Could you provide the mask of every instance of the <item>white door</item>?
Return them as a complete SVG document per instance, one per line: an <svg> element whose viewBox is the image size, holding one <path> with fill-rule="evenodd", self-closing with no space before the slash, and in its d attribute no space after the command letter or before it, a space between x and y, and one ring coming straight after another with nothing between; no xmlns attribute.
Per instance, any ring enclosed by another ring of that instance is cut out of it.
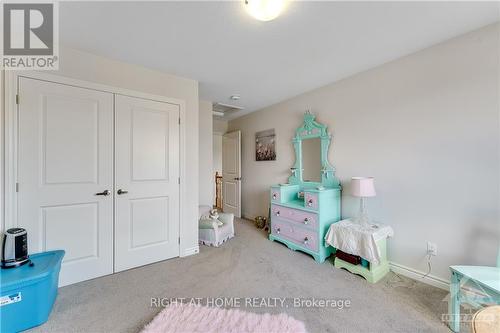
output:
<svg viewBox="0 0 500 333"><path fill-rule="evenodd" d="M115 272L174 257L179 256L179 109L178 105L119 95L115 95L115 102L115 231Z"/></svg>
<svg viewBox="0 0 500 333"><path fill-rule="evenodd" d="M223 148L222 155L223 161L222 165L223 181L223 211L227 213L232 213L237 217L241 217L241 131L235 131L225 134L223 137Z"/></svg>
<svg viewBox="0 0 500 333"><path fill-rule="evenodd" d="M112 273L113 269L113 186L113 94L27 78L20 78L18 87L20 99L19 105L18 178L18 226L28 229L29 253L63 248L66 252L60 274L60 285L65 285ZM110 195L95 195L98 193Z"/></svg>

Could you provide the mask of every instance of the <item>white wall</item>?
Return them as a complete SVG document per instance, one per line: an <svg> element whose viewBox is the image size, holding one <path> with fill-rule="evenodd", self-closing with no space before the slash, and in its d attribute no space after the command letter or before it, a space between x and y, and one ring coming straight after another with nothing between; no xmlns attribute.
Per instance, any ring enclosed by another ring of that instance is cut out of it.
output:
<svg viewBox="0 0 500 333"><path fill-rule="evenodd" d="M200 101L199 124L199 185L199 205L205 205L212 206L214 201L213 196L214 192L212 188L213 182L212 168L213 162L212 143L213 129L212 102L206 101Z"/></svg>
<svg viewBox="0 0 500 333"><path fill-rule="evenodd" d="M215 119L213 121L213 175L217 170L222 175L222 136L227 132L228 128L228 122L223 120Z"/></svg>
<svg viewBox="0 0 500 333"><path fill-rule="evenodd" d="M228 121L223 120L219 119L213 119L213 132L218 134L222 135L226 133L228 128Z"/></svg>
<svg viewBox="0 0 500 333"><path fill-rule="evenodd" d="M500 239L499 199L499 25L495 24L332 84L287 100L230 122L229 130L242 130L242 209L245 216L267 215L269 185L286 181L295 159L291 141L295 128L301 124L303 112L310 107L319 122L327 124L334 137L329 156L343 185L342 210L344 217L352 216L357 208L357 201L349 195L349 181L352 176L375 176L378 197L368 200L369 213L377 220L390 224L395 229L395 237L389 241L389 256L392 261L422 272L427 270L425 258L427 240L435 242L438 247L438 256L434 258L432 275L445 279L449 277L448 265L459 264L494 265ZM277 138L277 160L273 162L256 162L254 155L254 132L275 127Z"/></svg>
<svg viewBox="0 0 500 333"><path fill-rule="evenodd" d="M214 203L215 205L215 195L216 197L215 188L215 173L218 172L222 176L222 136L227 132L228 126L228 122L224 120L217 119L213 119L213 157L212 180L212 189L213 193Z"/></svg>
<svg viewBox="0 0 500 333"><path fill-rule="evenodd" d="M213 166L212 170L213 174L212 184L214 200L214 205L215 203L215 195L216 197L215 188L215 175L217 171L221 176L222 174L222 137L223 135L218 133L214 133L213 136Z"/></svg>
<svg viewBox="0 0 500 333"><path fill-rule="evenodd" d="M215 174L217 171L221 176L222 172L222 137L223 135L218 133L214 133L213 136L213 174Z"/></svg>
<svg viewBox="0 0 500 333"><path fill-rule="evenodd" d="M60 62L59 71L50 73L63 76L146 93L180 99L186 101L186 146L187 152L186 157L185 184L188 191L182 194L186 209L182 212L185 219L181 220L180 231L181 238L180 251L181 256L192 254L198 249L198 144L198 81L178 77L139 66L126 63L65 47L60 47Z"/></svg>

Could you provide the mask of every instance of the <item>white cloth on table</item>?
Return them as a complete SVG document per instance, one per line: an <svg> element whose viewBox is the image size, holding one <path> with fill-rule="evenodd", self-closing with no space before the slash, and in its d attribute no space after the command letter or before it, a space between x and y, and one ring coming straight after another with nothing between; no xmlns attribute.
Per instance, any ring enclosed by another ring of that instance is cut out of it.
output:
<svg viewBox="0 0 500 333"><path fill-rule="evenodd" d="M331 224L331 225L325 237L325 242L335 248L347 253L359 256L373 264L377 264L381 261L380 254L380 250L377 245L377 241L394 235L393 229L390 226L379 223L371 223L366 226L347 219Z"/></svg>

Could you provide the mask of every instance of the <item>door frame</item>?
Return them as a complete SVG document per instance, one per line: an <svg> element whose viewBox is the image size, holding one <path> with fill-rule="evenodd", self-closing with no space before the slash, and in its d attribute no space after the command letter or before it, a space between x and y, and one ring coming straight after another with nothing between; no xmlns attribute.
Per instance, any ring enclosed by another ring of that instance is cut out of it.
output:
<svg viewBox="0 0 500 333"><path fill-rule="evenodd" d="M225 185L224 178L224 137L227 135L231 134L238 133L238 137L239 149L238 147L239 154L239 158L238 162L239 166L239 181L239 192L238 196L239 200L239 205L238 209L239 215L237 217L241 218L242 214L242 205L241 198L242 186L242 182L241 175L242 177L241 160L242 151L241 142L241 130L235 130L233 131L227 132L222 135L223 144L222 145L222 161L223 159L222 166L222 199L223 197L222 207L224 208L225 188L224 183ZM237 215L235 212L235 216Z"/></svg>
<svg viewBox="0 0 500 333"><path fill-rule="evenodd" d="M17 205L18 199L16 190L18 161L18 110L17 97L19 88L18 83L20 77L39 80L71 86L138 98L179 105L180 128L179 135L179 144L180 156L179 161L180 193L187 193L185 178L186 172L186 102L180 99L140 92L123 88L115 87L87 81L42 72L28 71L4 71L4 123L3 127L4 133L4 184L3 190L4 204L4 215L0 217L1 221L0 226L0 231L4 231L10 228L17 226ZM185 218L186 204L185 198L181 195L179 197L179 236L182 241L183 237L182 230L180 223ZM181 254L181 248L179 243L179 257Z"/></svg>

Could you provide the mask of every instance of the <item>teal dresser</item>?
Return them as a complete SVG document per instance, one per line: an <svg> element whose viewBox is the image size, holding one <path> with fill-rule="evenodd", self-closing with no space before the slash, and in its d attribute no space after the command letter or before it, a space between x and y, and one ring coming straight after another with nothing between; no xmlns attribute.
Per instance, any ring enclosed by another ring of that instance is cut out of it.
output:
<svg viewBox="0 0 500 333"><path fill-rule="evenodd" d="M316 122L314 115L308 112L304 116L304 124L297 129L293 141L296 157L296 161L287 183L272 186L270 193L270 202L271 227L269 239L273 241L278 241L287 245L290 249L304 252L310 254L317 262L322 263L335 250L326 244L324 239L330 225L340 220L341 186L334 173L334 169L329 163L327 157L331 139L331 135L327 131L327 127Z"/></svg>

